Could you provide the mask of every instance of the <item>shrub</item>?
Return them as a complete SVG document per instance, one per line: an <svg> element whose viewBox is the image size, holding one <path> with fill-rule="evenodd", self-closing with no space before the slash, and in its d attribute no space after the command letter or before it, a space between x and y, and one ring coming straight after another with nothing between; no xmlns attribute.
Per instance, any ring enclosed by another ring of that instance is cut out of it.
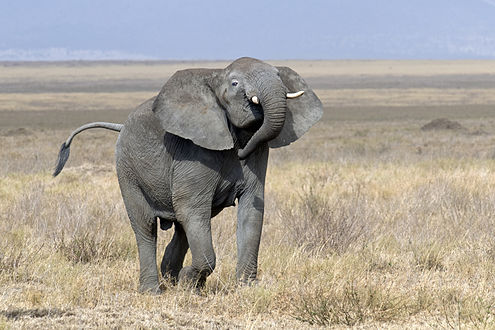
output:
<svg viewBox="0 0 495 330"><path fill-rule="evenodd" d="M341 287L335 286L325 290L322 288L305 291L300 294L300 298L296 305L296 309L295 318L313 325L325 326L332 325L339 325L354 326L362 323L368 320L385 321L389 321L414 312L413 306L408 306L406 297L401 296L400 293L376 284L363 282L356 283L352 282L348 282Z"/></svg>
<svg viewBox="0 0 495 330"><path fill-rule="evenodd" d="M298 202L292 205L286 204L280 211L281 222L285 224L285 227L290 240L298 245L303 247L305 251L315 252L329 251L341 254L347 251L350 246L361 239L367 232L366 222L368 215L366 200L360 195L359 191L344 199L331 200L321 193L310 187L309 190L298 195Z"/></svg>

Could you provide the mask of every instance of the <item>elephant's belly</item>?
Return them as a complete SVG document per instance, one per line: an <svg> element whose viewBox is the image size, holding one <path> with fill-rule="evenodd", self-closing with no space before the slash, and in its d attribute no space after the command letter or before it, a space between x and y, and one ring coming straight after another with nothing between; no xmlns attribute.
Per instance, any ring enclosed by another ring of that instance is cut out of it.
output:
<svg viewBox="0 0 495 330"><path fill-rule="evenodd" d="M215 192L214 198L212 202L212 217L217 215L222 210L227 207L235 206L235 200L237 197L238 192L241 186L241 182L235 181L226 180L222 180L218 186Z"/></svg>
<svg viewBox="0 0 495 330"><path fill-rule="evenodd" d="M145 174L141 177L141 188L147 197L148 201L159 214L158 216L174 221L176 220L173 204L173 195L172 191L174 183L171 182L168 169L158 167L154 169L148 169ZM226 179L220 179L216 187L212 187L215 191L211 202L212 212L216 214L226 207L234 206L238 191L241 184L237 181ZM191 198L195 198L197 191L190 191ZM174 185L180 185L176 181Z"/></svg>
<svg viewBox="0 0 495 330"><path fill-rule="evenodd" d="M145 190L145 195L147 200L150 205L154 210L155 216L159 218L159 222L161 230L166 230L170 228L173 222L177 221L177 220L172 204L172 200L171 196L170 189L167 184L161 183L157 180L152 183L148 183L147 187L141 189Z"/></svg>

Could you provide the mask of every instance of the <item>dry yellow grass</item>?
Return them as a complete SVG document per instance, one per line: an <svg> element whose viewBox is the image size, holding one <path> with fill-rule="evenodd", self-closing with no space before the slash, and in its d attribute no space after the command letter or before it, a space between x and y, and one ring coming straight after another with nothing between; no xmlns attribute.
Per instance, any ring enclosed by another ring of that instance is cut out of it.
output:
<svg viewBox="0 0 495 330"><path fill-rule="evenodd" d="M470 89L460 92L458 88L409 88L405 89L391 88L378 91L375 89L353 89L319 90L316 91L324 104L330 107L367 107L374 106L389 107L412 106L428 106L451 105L472 105L476 104L491 105L495 104L495 88L475 89Z"/></svg>
<svg viewBox="0 0 495 330"><path fill-rule="evenodd" d="M90 65L78 65L70 62L63 65L3 65L0 75L4 82L21 82L38 80L70 82L79 81L90 81L94 79L105 80L136 79L161 79L169 77L176 71L186 68L224 68L231 62L222 61L186 62L164 62L159 64L147 63L134 63L106 62ZM282 66L289 66L305 77L325 77L329 75L360 76L374 76L378 75L397 76L418 76L459 75L466 74L477 75L481 74L490 75L495 74L495 61L491 60L479 61L460 60L446 61L429 61L425 60L411 61L365 61L353 60L331 61L279 61L267 60L270 64Z"/></svg>
<svg viewBox="0 0 495 330"><path fill-rule="evenodd" d="M474 60L452 60L448 61L428 60L351 60L329 61L322 60L320 61L267 61L275 65L288 66L307 77L325 77L329 75L360 76L367 75L408 76L414 76L423 75L427 76L446 75L469 74L495 74L495 61L491 60L480 61Z"/></svg>
<svg viewBox="0 0 495 330"><path fill-rule="evenodd" d="M167 289L160 298L136 293L137 263L133 234L127 222L113 171L107 167L89 166L70 168L56 181L47 174L10 175L2 179L2 235L0 284L3 289L0 308L8 323L17 326L56 326L111 327L120 325L153 327L176 326L206 327L217 324L222 327L305 327L306 323L336 325L378 324L382 327L416 321L434 327L449 323L476 326L493 325L494 281L492 274L495 269L492 219L495 215L494 197L495 163L490 160L477 162L437 160L413 164L317 163L305 166L295 163L270 169L267 189L268 207L260 260L260 283L253 287L238 287L233 276L235 264L235 214L230 210L214 220L214 238L219 264L202 295L166 285ZM163 250L170 233L161 231L159 250Z"/></svg>
<svg viewBox="0 0 495 330"><path fill-rule="evenodd" d="M462 93L457 89L411 88L406 89L386 89L378 93L376 89L349 89L327 90L315 90L326 106L331 107L362 107L379 106L383 107L418 106L461 105L471 105L475 104L486 105L491 105L495 103L495 88L477 89L470 89ZM53 110L76 111L85 110L102 111L110 109L131 109L136 105L151 97L155 96L157 92L150 91L148 92L120 92L82 93L78 92L70 93L0 93L0 111L14 111L18 110L29 111L48 111Z"/></svg>
<svg viewBox="0 0 495 330"><path fill-rule="evenodd" d="M77 93L8 93L0 94L0 111L49 111L53 110L74 111L86 110L99 111L111 109L131 109L148 99L157 94L152 92L118 92L110 93L106 92L100 93Z"/></svg>
<svg viewBox="0 0 495 330"><path fill-rule="evenodd" d="M1 78L10 81L28 81L37 80L73 82L78 80L87 81L95 78L103 80L112 79L154 79L168 77L178 70L186 68L221 68L227 66L229 62L213 61L208 62L173 62L169 63L165 62L161 64L146 63L138 64L133 63L105 62L89 65L79 65L69 62L65 64L45 65L41 64L21 65L16 65L12 66L6 65L2 66Z"/></svg>
<svg viewBox="0 0 495 330"><path fill-rule="evenodd" d="M420 75L433 76L437 75L478 74L495 74L495 60L457 60L447 61L425 60L409 61L399 60L395 61L369 60L313 61L297 60L287 61L267 60L270 64L280 66L289 66L305 77L324 77L330 75L345 75L349 76L372 75L387 75L391 76ZM101 63L90 65L79 65L69 62L64 65L39 65L33 64L28 66L18 65L3 65L1 75L3 80L12 81L51 80L72 82L76 80L109 79L154 79L168 77L178 70L186 68L223 68L231 63L227 61L216 61L194 62L186 61L182 62L164 62L159 64L147 63Z"/></svg>
<svg viewBox="0 0 495 330"><path fill-rule="evenodd" d="M495 328L495 160L495 113L474 106L480 102L489 106L495 103L487 91L460 88L457 96L448 89L422 90L392 89L366 90L365 96L353 95L349 90L319 91L327 109L322 121L298 142L286 148L272 151L267 178L265 226L261 245L259 284L241 288L235 281L235 209L227 209L213 220L214 247L217 253L217 266L201 295L164 282L165 293L158 297L137 293L138 266L135 242L120 196L113 163L115 133L97 131L78 136L74 142L67 168L54 180L50 175L60 144L74 127L61 127L55 130L30 126L19 117L19 130L14 126L0 129L0 319L0 328L305 328L319 326L369 328ZM429 105L429 95L440 102L442 114L457 120L465 128L458 130L421 131L421 127L436 114L422 110L422 104ZM86 102L92 99L116 108L133 108L116 97L127 93L116 91L112 95L74 94L74 113L89 110ZM386 67L386 62L350 62L347 71L354 75L356 65L369 72ZM103 66L79 68L82 81L86 70L97 78L99 71L114 70ZM405 113L385 102L394 95L408 107ZM66 95L52 92L47 108L64 102ZM159 232L159 251L161 255L172 232ZM417 63L391 62L391 66L404 65L397 72L406 72ZM441 63L442 72L467 70L465 66L450 69L451 63ZM130 72L145 70L145 65L113 73L124 77ZM21 102L35 96L11 94L10 100ZM344 72L346 61L328 64ZM480 70L487 62L475 62L467 67ZM129 93L129 100L138 99L143 91ZM58 68L52 66L52 73L57 80ZM0 95L7 102L10 95ZM329 69L321 66L318 73ZM87 111L89 119L95 111Z"/></svg>

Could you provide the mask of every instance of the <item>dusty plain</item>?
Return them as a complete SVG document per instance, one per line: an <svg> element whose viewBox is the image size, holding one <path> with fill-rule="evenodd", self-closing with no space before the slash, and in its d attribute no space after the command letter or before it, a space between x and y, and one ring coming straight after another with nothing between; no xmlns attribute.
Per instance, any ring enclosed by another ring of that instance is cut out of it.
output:
<svg viewBox="0 0 495 330"><path fill-rule="evenodd" d="M60 145L75 127L91 121L123 122L133 108L156 93L174 71L191 67L225 67L227 62L108 62L0 63L0 328L299 328L318 327L374 329L435 328L495 328L495 61L272 61L276 65L287 65L299 72L316 91L326 108L322 120L303 138L286 148L271 150L267 179L265 222L259 260L259 283L246 287L238 286L234 278L236 257L235 239L236 209L227 209L212 220L217 266L200 295L163 280L164 294L158 297L137 293L138 266L136 245L119 192L114 163L115 132L92 130L79 135L72 144L71 156L63 172L56 178L50 177ZM446 118L457 124L443 127L444 121L427 131L421 127L437 118ZM172 233L159 232L159 257Z"/></svg>

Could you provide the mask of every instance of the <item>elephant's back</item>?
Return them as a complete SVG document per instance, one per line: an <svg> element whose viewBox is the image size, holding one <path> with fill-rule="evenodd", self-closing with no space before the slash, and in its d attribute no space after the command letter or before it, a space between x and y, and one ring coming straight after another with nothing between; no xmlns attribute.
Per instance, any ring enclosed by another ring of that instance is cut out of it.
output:
<svg viewBox="0 0 495 330"><path fill-rule="evenodd" d="M121 155L125 157L125 153L149 153L150 149L158 147L163 144L162 141L164 133L165 133L156 119L152 109L152 107L155 97L153 97L140 105L132 112L131 112L122 129L117 142L117 153L122 151Z"/></svg>
<svg viewBox="0 0 495 330"><path fill-rule="evenodd" d="M124 125L123 130L135 135L142 135L143 133L148 134L152 134L156 135L158 133L163 134L163 130L159 124L152 110L153 103L156 97L154 97L149 99L140 105L133 111L129 115Z"/></svg>

